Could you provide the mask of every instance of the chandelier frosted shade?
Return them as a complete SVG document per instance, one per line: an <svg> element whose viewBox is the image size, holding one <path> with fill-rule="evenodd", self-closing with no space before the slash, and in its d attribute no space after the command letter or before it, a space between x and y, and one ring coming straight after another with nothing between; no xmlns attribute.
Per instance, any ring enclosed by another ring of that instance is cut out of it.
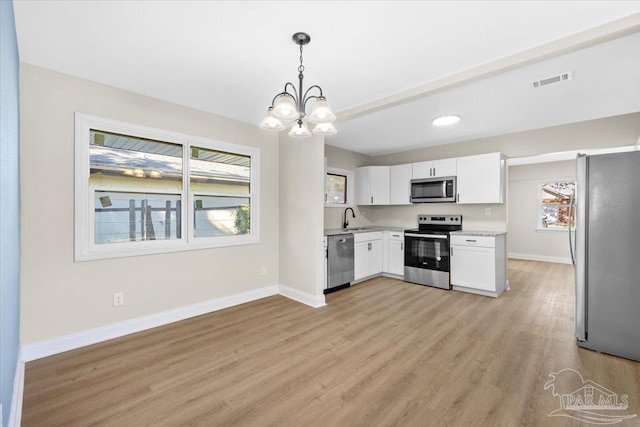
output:
<svg viewBox="0 0 640 427"><path fill-rule="evenodd" d="M311 136L306 121L316 124L313 131L317 135L331 135L338 133L332 123L336 118L327 101L320 86L316 85L311 86L305 91L303 85L304 73L303 56L302 58L303 47L309 43L311 39L309 35L299 31L292 36L293 42L300 47L300 64L298 68L298 88L291 82L286 83L283 91L279 93L273 98L272 103L259 127L264 129L278 131L284 128L282 121L295 121L289 133L291 137L298 138ZM311 112L308 116L305 110L309 101L314 102Z"/></svg>
<svg viewBox="0 0 640 427"><path fill-rule="evenodd" d="M298 120L292 127L289 133L287 134L291 137L296 138L300 138L307 137L311 136L311 131L310 133L305 122L301 120Z"/></svg>
<svg viewBox="0 0 640 427"><path fill-rule="evenodd" d="M311 113L308 117L308 121L312 123L320 123L333 122L336 118L330 108L329 104L324 97L319 97L314 103Z"/></svg>
<svg viewBox="0 0 640 427"><path fill-rule="evenodd" d="M337 133L337 131L331 122L328 122L324 123L320 123L316 124L313 130L313 133L320 135L332 135Z"/></svg>
<svg viewBox="0 0 640 427"><path fill-rule="evenodd" d="M295 120L299 118L299 114L295 101L291 96L287 95L280 95L275 98L272 115L281 120Z"/></svg>
<svg viewBox="0 0 640 427"><path fill-rule="evenodd" d="M265 116L263 120L260 124L260 127L263 129L278 131L283 130L285 127L281 120L273 116L273 107L269 107Z"/></svg>

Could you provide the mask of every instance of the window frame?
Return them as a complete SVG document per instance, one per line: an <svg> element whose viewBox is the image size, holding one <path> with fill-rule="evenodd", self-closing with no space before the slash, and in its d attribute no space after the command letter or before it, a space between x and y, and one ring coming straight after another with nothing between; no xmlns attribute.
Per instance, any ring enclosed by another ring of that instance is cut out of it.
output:
<svg viewBox="0 0 640 427"><path fill-rule="evenodd" d="M354 172L350 170L343 169L331 167L326 166L324 175L325 193L325 198L324 207L329 208L342 208L353 207L354 193L353 188L354 176ZM328 188L327 187L327 176L328 174L344 176L346 177L346 194L347 200L343 203L332 203L327 201Z"/></svg>
<svg viewBox="0 0 640 427"><path fill-rule="evenodd" d="M574 183L574 188L576 184L576 177L565 177L567 178L548 179L538 182L538 192L536 206L537 204L537 216L536 231L547 232L567 232L569 228L561 228L555 227L551 228L543 226L542 221L544 214L544 206L570 207L567 205L556 203L546 204L542 203L543 195L544 191L543 186L551 183L566 182L570 182ZM575 231L575 221L570 229Z"/></svg>
<svg viewBox="0 0 640 427"><path fill-rule="evenodd" d="M74 261L82 261L135 256L253 244L260 243L260 148L199 137L76 112L75 116L74 209ZM182 146L183 154L183 166L182 185L180 190L145 190L144 193L163 194L179 194L181 199L181 238L100 244L95 244L95 224L94 191L115 191L140 192L137 188L106 185L90 185L89 180L90 165L89 156L91 129L178 144ZM189 164L192 146L247 156L251 157L250 184L250 192L241 194L250 200L250 233L243 235L200 237L194 237L194 193L190 187L190 172Z"/></svg>

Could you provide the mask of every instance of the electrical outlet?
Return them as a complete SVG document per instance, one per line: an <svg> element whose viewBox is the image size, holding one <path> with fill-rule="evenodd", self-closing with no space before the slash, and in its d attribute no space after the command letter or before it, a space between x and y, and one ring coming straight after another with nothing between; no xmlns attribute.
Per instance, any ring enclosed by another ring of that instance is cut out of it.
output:
<svg viewBox="0 0 640 427"><path fill-rule="evenodd" d="M117 293L114 293L113 296L113 306L115 307L124 305L124 294L121 292Z"/></svg>
<svg viewBox="0 0 640 427"><path fill-rule="evenodd" d="M492 208L489 207L485 208L485 214L486 216L490 216L491 214L491 209Z"/></svg>
<svg viewBox="0 0 640 427"><path fill-rule="evenodd" d="M266 266L262 266L260 271L261 273L261 275L266 275L267 273L267 268Z"/></svg>

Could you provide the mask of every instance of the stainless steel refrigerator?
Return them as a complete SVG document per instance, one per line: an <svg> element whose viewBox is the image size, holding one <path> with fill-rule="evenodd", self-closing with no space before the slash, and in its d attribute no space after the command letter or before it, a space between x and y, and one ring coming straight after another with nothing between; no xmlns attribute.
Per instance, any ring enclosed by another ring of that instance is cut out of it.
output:
<svg viewBox="0 0 640 427"><path fill-rule="evenodd" d="M577 159L577 190L575 241L575 282L576 288L575 315L577 344L582 347L634 360L640 361L640 151L596 155L579 155Z"/></svg>

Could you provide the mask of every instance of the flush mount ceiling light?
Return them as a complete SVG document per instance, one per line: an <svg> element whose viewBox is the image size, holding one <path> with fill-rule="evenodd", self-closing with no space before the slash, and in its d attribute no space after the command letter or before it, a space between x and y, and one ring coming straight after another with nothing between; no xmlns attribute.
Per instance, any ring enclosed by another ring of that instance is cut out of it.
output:
<svg viewBox="0 0 640 427"><path fill-rule="evenodd" d="M446 126L454 124L460 121L460 117L456 115L445 115L433 119L431 123L435 126Z"/></svg>
<svg viewBox="0 0 640 427"><path fill-rule="evenodd" d="M331 135L338 133L332 123L336 117L332 112L320 86L314 85L303 92L303 73L304 69L303 62L303 46L310 42L310 35L299 31L292 36L293 42L300 46L300 64L298 68L299 85L297 90L290 81L285 84L284 91L275 96L263 120L260 124L261 128L269 130L279 131L285 128L283 121L295 121L288 135L298 138L312 136L308 129L305 120L314 124L313 133L321 135ZM315 100L310 114L306 118L306 103L311 100ZM318 95L308 95L312 89L316 89L319 93Z"/></svg>

